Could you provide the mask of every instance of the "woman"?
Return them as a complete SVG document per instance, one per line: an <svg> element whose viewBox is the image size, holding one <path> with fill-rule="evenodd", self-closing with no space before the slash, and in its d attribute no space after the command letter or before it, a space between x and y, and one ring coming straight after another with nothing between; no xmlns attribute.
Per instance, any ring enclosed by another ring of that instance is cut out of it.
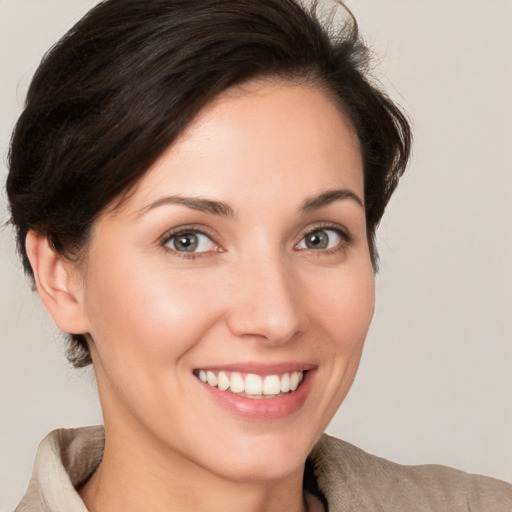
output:
<svg viewBox="0 0 512 512"><path fill-rule="evenodd" d="M291 1L159 2L110 0L97 7L54 48L33 78L25 110L14 132L7 187L22 259L57 327L70 334L70 358L77 367L93 362L106 428L55 432L42 443L30 489L17 510L205 510L213 507L236 510L507 510L512 500L511 487L501 482L438 467L405 468L371 456L343 442L320 436L353 382L373 309L373 273L377 264L374 232L406 163L410 144L409 127L401 111L367 81L363 73L366 55L354 24L345 26L342 39L333 44L317 20Z"/></svg>

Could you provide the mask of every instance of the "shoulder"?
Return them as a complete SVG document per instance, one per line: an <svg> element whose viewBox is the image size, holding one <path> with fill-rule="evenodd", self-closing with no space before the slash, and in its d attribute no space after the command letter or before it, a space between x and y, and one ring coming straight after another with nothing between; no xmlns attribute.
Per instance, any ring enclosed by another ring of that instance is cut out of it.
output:
<svg viewBox="0 0 512 512"><path fill-rule="evenodd" d="M90 476L97 466L102 458L104 446L104 430L102 426L73 429L60 429L52 432L44 438L38 449L31 479L26 493L15 512L31 512L35 510L42 512L86 512L86 508L75 489Z"/></svg>
<svg viewBox="0 0 512 512"><path fill-rule="evenodd" d="M405 512L422 511L435 512L439 511L462 512L512 512L512 485L489 477L473 475L454 469L438 465L404 466L370 454L350 444L324 434L310 455L319 487L328 500L330 512L349 510L382 511Z"/></svg>

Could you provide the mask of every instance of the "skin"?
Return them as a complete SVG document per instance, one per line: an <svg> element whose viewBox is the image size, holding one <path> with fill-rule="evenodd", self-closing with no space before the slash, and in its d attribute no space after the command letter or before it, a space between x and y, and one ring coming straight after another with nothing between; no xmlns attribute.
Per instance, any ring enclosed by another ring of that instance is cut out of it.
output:
<svg viewBox="0 0 512 512"><path fill-rule="evenodd" d="M54 255L44 238L31 231L27 239L27 249L35 271L39 292L58 326L65 331L87 333L94 364L106 427L106 449L102 464L80 493L90 511L180 510L197 511L216 509L226 511L302 511L302 477L305 459L345 397L353 381L374 307L374 281L366 234L362 162L357 137L338 107L318 87L263 80L227 91L206 107L143 177L120 207L101 216L96 222L84 261L79 267ZM193 373L196 369L248 363L262 365L284 363L306 363L312 368L307 397L298 411L279 419L248 418L218 404ZM190 254L177 251L168 232L179 226L202 229L200 253ZM179 196L220 201L228 206L232 215L221 215L164 199ZM329 248L309 248L304 235L321 229L330 238ZM324 204L304 210L305 203L331 190L345 190ZM311 509L320 510L319 502L311 500Z"/></svg>

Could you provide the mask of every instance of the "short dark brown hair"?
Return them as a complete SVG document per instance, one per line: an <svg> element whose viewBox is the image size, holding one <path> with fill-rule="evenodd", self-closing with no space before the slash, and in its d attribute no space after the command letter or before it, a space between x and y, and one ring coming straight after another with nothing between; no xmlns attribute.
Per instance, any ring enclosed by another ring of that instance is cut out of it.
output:
<svg viewBox="0 0 512 512"><path fill-rule="evenodd" d="M409 158L411 135L407 119L398 107L368 79L368 52L359 35L356 21L347 9L348 20L337 33L320 21L315 8L306 9L294 0L105 0L95 7L45 55L31 83L24 108L12 136L7 187L13 223L16 227L18 246L26 272L33 275L25 248L25 239L29 229L45 235L57 252L68 258L75 256L85 247L93 223L109 204L132 186L184 129L203 107L226 89L253 79L268 77L316 83L336 100L351 122L359 138L364 164L365 204L368 239L373 265L377 267L375 230ZM84 366L92 362L84 335L72 334L67 356L76 367Z"/></svg>

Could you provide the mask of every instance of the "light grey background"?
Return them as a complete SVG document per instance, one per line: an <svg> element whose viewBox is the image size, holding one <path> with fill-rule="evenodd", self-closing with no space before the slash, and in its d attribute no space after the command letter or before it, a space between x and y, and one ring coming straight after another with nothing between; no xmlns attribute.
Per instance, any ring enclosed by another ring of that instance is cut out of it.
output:
<svg viewBox="0 0 512 512"><path fill-rule="evenodd" d="M349 4L358 18L361 30L379 57L382 80L392 97L403 105L413 120L415 136L414 158L380 228L381 272L377 279L377 308L359 373L352 391L328 431L381 456L406 464L439 463L512 481L512 100L512 61L512 2L508 0L430 0L426 2L407 0L350 0ZM26 488L38 442L50 429L102 422L92 372L70 370L63 355L63 344L21 272L9 227L0 230L0 511L12 510ZM94 2L87 0L0 0L0 82L1 224L8 219L4 190L6 150L13 125L19 114L28 83L42 55Z"/></svg>

